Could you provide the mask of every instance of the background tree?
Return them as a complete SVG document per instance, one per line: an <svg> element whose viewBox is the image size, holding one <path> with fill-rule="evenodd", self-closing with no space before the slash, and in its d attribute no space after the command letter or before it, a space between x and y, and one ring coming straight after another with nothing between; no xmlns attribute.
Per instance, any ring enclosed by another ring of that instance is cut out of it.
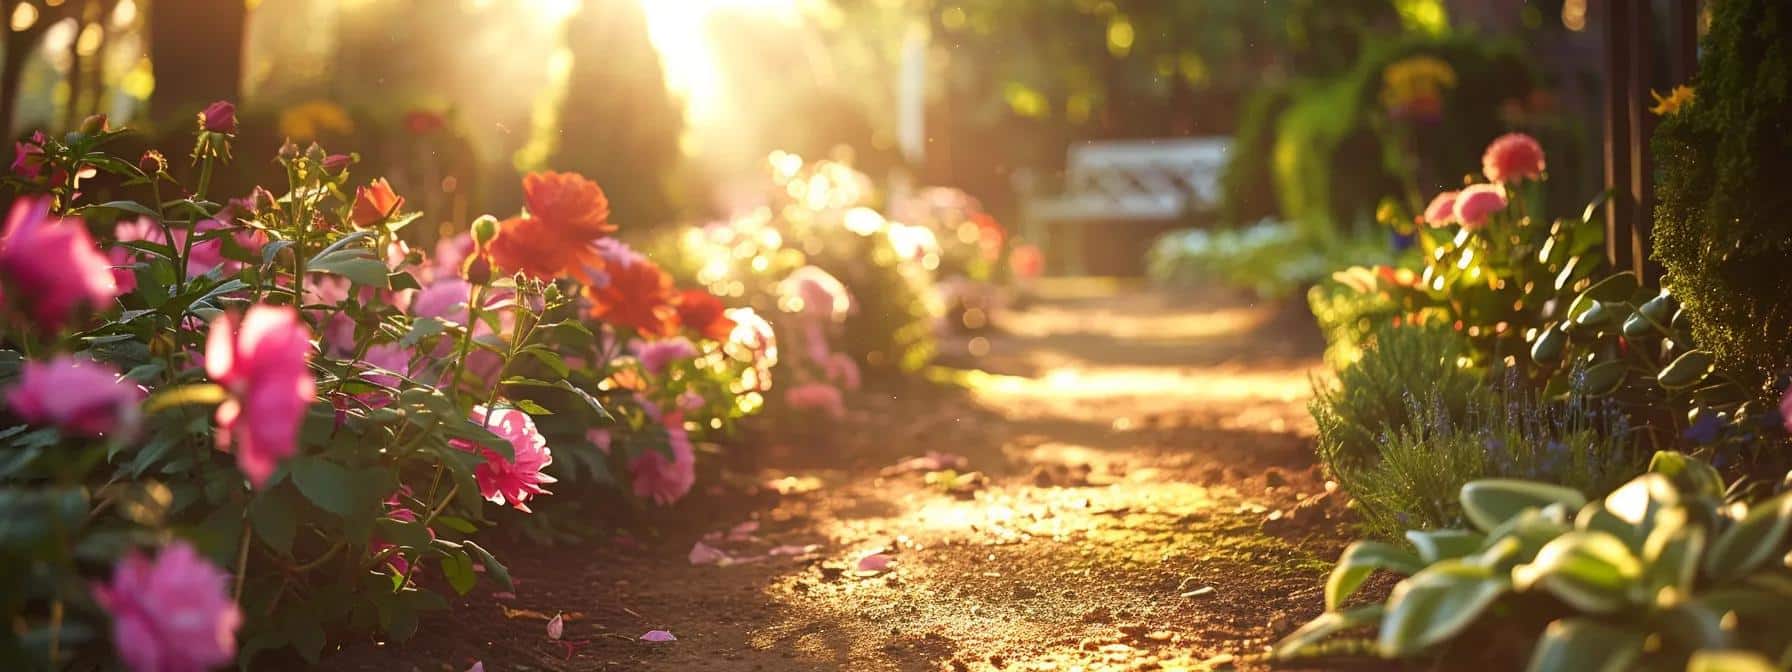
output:
<svg viewBox="0 0 1792 672"><path fill-rule="evenodd" d="M247 4L241 0L152 0L148 5L149 51L156 87L150 101L150 118L159 122L176 121L213 100L240 100L243 80L243 47L248 15Z"/></svg>

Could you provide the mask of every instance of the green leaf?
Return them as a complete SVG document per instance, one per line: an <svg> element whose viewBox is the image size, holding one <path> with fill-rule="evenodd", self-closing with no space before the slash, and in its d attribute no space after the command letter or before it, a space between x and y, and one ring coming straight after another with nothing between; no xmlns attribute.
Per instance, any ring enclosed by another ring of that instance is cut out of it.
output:
<svg viewBox="0 0 1792 672"><path fill-rule="evenodd" d="M1702 350L1692 350L1682 354L1661 370L1657 376L1658 383L1665 389L1676 390L1694 386L1706 379L1713 370L1715 361L1711 354Z"/></svg>
<svg viewBox="0 0 1792 672"><path fill-rule="evenodd" d="M500 562L490 552L471 540L467 540L461 543L477 557L487 570L487 574L502 585L506 591L515 591L514 585L507 567Z"/></svg>
<svg viewBox="0 0 1792 672"><path fill-rule="evenodd" d="M321 509L345 517L354 514L357 509L350 472L344 467L321 457L308 456L296 458L288 462L289 471L295 484L306 498Z"/></svg>
<svg viewBox="0 0 1792 672"><path fill-rule="evenodd" d="M1718 651L1702 650L1693 653L1686 668L1687 672L1771 672L1781 669L1769 659L1756 652L1740 650L1724 650Z"/></svg>
<svg viewBox="0 0 1792 672"><path fill-rule="evenodd" d="M345 248L327 252L314 257L307 265L307 271L329 273L345 277L357 284L385 289L389 270L383 261L374 256L373 252L364 248Z"/></svg>
<svg viewBox="0 0 1792 672"><path fill-rule="evenodd" d="M229 396L222 387L209 383L197 383L159 390L144 403L144 415L152 415L171 408L188 405L215 405L223 402Z"/></svg>
<svg viewBox="0 0 1792 672"><path fill-rule="evenodd" d="M98 204L90 205L77 209L76 214L84 216L90 211L99 210L111 210L145 216L153 219L160 220L162 214L147 206L133 201L117 200Z"/></svg>
<svg viewBox="0 0 1792 672"><path fill-rule="evenodd" d="M515 403L516 408L531 416L540 416L553 415L552 411L529 399L517 399Z"/></svg>
<svg viewBox="0 0 1792 672"><path fill-rule="evenodd" d="M1759 566L1778 552L1792 522L1792 493L1786 493L1754 506L1743 519L1726 530L1717 538L1705 560L1705 573L1712 578L1721 581L1739 578Z"/></svg>
<svg viewBox="0 0 1792 672"><path fill-rule="evenodd" d="M1676 487L1686 494L1697 497L1720 498L1726 489L1722 476L1715 468L1704 462L1680 452L1668 451L1658 451L1653 456L1648 467L1649 472L1662 474L1671 479Z"/></svg>
<svg viewBox="0 0 1792 672"><path fill-rule="evenodd" d="M428 528L418 521L404 521L388 517L384 517L374 522L375 534L381 539L398 546L415 549L429 546L431 539Z"/></svg>
<svg viewBox="0 0 1792 672"><path fill-rule="evenodd" d="M441 569L451 588L459 595L465 595L473 588L478 580L473 568L473 561L465 551L452 551L444 555L440 562Z"/></svg>
<svg viewBox="0 0 1792 672"><path fill-rule="evenodd" d="M409 348L415 346L425 339L442 334L446 329L446 323L439 319L431 317L414 320L410 329L399 341L399 345Z"/></svg>
<svg viewBox="0 0 1792 672"><path fill-rule="evenodd" d="M1277 643L1272 654L1275 658L1284 660L1297 657L1307 648L1337 633L1351 629L1370 625L1383 618L1386 609L1382 604L1369 604L1342 611L1325 613L1304 625Z"/></svg>
<svg viewBox="0 0 1792 672"><path fill-rule="evenodd" d="M1528 672L1624 672L1631 669L1643 652L1644 633L1583 618L1557 620L1549 624L1537 645L1527 668Z"/></svg>
<svg viewBox="0 0 1792 672"><path fill-rule="evenodd" d="M1617 360L1596 363L1587 368L1578 382L1578 389L1584 394L1595 397L1601 397L1613 393L1621 386L1628 374L1628 368L1625 362Z"/></svg>
<svg viewBox="0 0 1792 672"><path fill-rule="evenodd" d="M464 534L472 534L478 531L478 527L470 521L456 516L440 515L435 518L435 523Z"/></svg>
<svg viewBox="0 0 1792 672"><path fill-rule="evenodd" d="M278 493L283 491L277 488L260 491L251 502L248 510L250 521L257 536L271 548L284 556L290 556L292 543L296 534L298 524L297 513L292 503Z"/></svg>
<svg viewBox="0 0 1792 672"><path fill-rule="evenodd" d="M1454 636L1474 622L1486 608L1509 589L1510 582L1490 569L1458 560L1448 560L1433 565L1397 584L1389 598L1378 640L1382 655L1389 657L1405 657Z"/></svg>
<svg viewBox="0 0 1792 672"><path fill-rule="evenodd" d="M1623 271L1612 275L1594 284L1581 294L1569 308L1568 316L1572 318L1577 317L1583 312L1592 308L1592 302L1622 302L1631 299L1640 287L1637 275L1630 271Z"/></svg>
<svg viewBox="0 0 1792 672"><path fill-rule="evenodd" d="M1413 530L1405 533L1405 537L1412 543L1417 550L1420 558L1425 564L1432 564L1442 560L1466 557L1481 549L1486 540L1485 536L1475 532L1463 530Z"/></svg>
<svg viewBox="0 0 1792 672"><path fill-rule="evenodd" d="M1559 504L1572 511L1586 505L1585 496L1570 488L1537 482L1506 479L1484 479L1471 482L1461 487L1460 498L1466 515L1475 526L1483 531L1491 530L1527 509L1535 508L1540 509L1553 504Z"/></svg>
<svg viewBox="0 0 1792 672"><path fill-rule="evenodd" d="M1343 553L1328 580L1325 592L1326 609L1334 612L1346 598L1357 590L1375 570L1384 569L1407 575L1415 573L1423 568L1419 558L1404 549L1380 542L1364 540L1352 543Z"/></svg>
<svg viewBox="0 0 1792 672"><path fill-rule="evenodd" d="M1620 538L1604 533L1577 530L1567 533L1545 545L1531 563L1515 567L1511 573L1516 590L1527 591L1539 586L1579 610L1597 613L1611 613L1629 606L1641 590L1642 564Z"/></svg>
<svg viewBox="0 0 1792 672"><path fill-rule="evenodd" d="M1562 330L1561 325L1555 325L1543 330L1538 336L1530 351L1534 361L1540 364L1553 364L1560 361L1568 340L1568 334Z"/></svg>

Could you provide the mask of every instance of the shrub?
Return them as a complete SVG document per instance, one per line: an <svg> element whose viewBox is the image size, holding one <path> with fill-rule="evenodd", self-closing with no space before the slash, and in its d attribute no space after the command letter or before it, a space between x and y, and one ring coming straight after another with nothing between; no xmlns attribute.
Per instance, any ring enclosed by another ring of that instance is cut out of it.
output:
<svg viewBox="0 0 1792 672"><path fill-rule="evenodd" d="M1221 180L1220 222L1229 225L1237 225L1279 215L1271 159L1275 138L1276 121L1293 100L1290 90L1285 85L1259 87L1247 97L1239 113L1239 123Z"/></svg>
<svg viewBox="0 0 1792 672"><path fill-rule="evenodd" d="M1456 333L1443 328L1382 326L1374 331L1359 359L1338 370L1336 385L1315 384L1314 399L1308 404L1318 427L1317 451L1322 462L1332 474L1347 477L1376 464L1387 434L1425 423L1427 414L1438 416L1430 419L1450 423L1464 416L1472 398L1482 386L1482 373L1466 365L1471 361L1467 343Z"/></svg>
<svg viewBox="0 0 1792 672"><path fill-rule="evenodd" d="M1530 647L1528 669L1540 672L1633 669L1709 669L1766 670L1784 668L1792 637L1783 615L1792 606L1791 575L1781 561L1792 525L1792 492L1748 507L1725 501L1723 480L1714 469L1678 453L1656 453L1648 471L1600 501L1574 489L1541 482L1505 479L1478 480L1462 486L1459 498L1469 528L1407 532L1411 547L1361 540L1345 550L1325 587L1326 612L1277 644L1273 656L1287 660L1334 652L1367 652L1387 658L1446 660L1478 667L1517 668L1520 647ZM1377 569L1406 575L1386 600L1348 607L1344 604ZM1336 639L1337 635L1361 627L1377 627L1375 639Z"/></svg>
<svg viewBox="0 0 1792 672"><path fill-rule="evenodd" d="M1665 283L1684 306L1695 338L1714 355L1718 367L1758 384L1792 368L1792 315L1783 293L1792 282L1792 191L1785 188L1792 173L1792 51L1792 7L1770 0L1732 0L1711 5L1711 29L1703 41L1694 99L1665 116L1654 138L1658 180L1654 230L1655 256L1666 269Z"/></svg>
<svg viewBox="0 0 1792 672"><path fill-rule="evenodd" d="M1280 221L1265 220L1252 225L1236 229L1189 229L1166 233L1155 241L1148 253L1147 272L1157 282L1173 285L1195 285L1216 282L1248 289L1265 298L1281 298L1323 279L1345 259L1360 261L1380 257L1393 258L1383 235L1313 238L1302 230Z"/></svg>

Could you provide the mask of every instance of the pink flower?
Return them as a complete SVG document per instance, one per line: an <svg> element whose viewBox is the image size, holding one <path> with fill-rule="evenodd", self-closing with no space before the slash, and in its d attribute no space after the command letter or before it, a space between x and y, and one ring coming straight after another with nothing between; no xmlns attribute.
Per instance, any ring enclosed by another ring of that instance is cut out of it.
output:
<svg viewBox="0 0 1792 672"><path fill-rule="evenodd" d="M651 448L641 452L629 465L632 477L633 492L638 496L648 498L662 506L670 505L688 494L695 481L695 459L694 448L679 418L674 414L664 425L672 458L668 459L660 450Z"/></svg>
<svg viewBox="0 0 1792 672"><path fill-rule="evenodd" d="M589 429L586 435L587 440L595 447L599 449L603 454L607 455L611 454L613 442L613 435L608 429Z"/></svg>
<svg viewBox="0 0 1792 672"><path fill-rule="evenodd" d="M1785 427L1788 433L1792 433L1792 386L1788 386L1780 405L1780 409Z"/></svg>
<svg viewBox="0 0 1792 672"><path fill-rule="evenodd" d="M826 383L806 383L788 389L785 394L785 402L794 409L806 411L812 410L821 411L834 418L839 419L845 416L844 400L839 389Z"/></svg>
<svg viewBox="0 0 1792 672"><path fill-rule="evenodd" d="M505 408L489 411L485 406L476 406L472 412L472 420L482 425L510 443L515 457L508 460L495 451L485 448L479 449L486 461L475 468L475 477L483 497L496 504L507 504L528 513L527 501L538 495L551 494L541 486L557 481L541 470L552 463L552 454L531 418L522 411ZM450 445L472 452L478 447L466 440L454 439Z"/></svg>
<svg viewBox="0 0 1792 672"><path fill-rule="evenodd" d="M220 100L209 105L199 114L199 120L203 130L214 133L233 134L237 132L237 125L236 108L233 103Z"/></svg>
<svg viewBox="0 0 1792 672"><path fill-rule="evenodd" d="M217 268L227 275L236 273L243 267L244 263L228 258L225 254L225 242L223 238L211 238L193 244L188 258L187 271L188 277L196 277ZM252 255L259 254L261 249L268 241L266 233L258 229L240 226L234 223L234 213L231 208L227 208L216 217L200 221L193 227L194 235L201 235L223 229L236 229L235 233L228 236L235 245ZM185 244L186 232L176 232L176 245Z"/></svg>
<svg viewBox="0 0 1792 672"><path fill-rule="evenodd" d="M1455 214L1454 210L1456 201L1460 192L1452 190L1442 192L1436 195L1425 209L1423 216L1425 223L1433 227L1443 227L1454 222Z"/></svg>
<svg viewBox="0 0 1792 672"><path fill-rule="evenodd" d="M787 301L795 298L797 305L794 311L812 318L842 320L853 310L853 301L847 288L834 276L817 266L805 266L794 271L781 282L778 289L780 295Z"/></svg>
<svg viewBox="0 0 1792 672"><path fill-rule="evenodd" d="M241 612L228 593L229 575L202 557L185 541L174 541L164 548L152 562L136 551L130 552L114 566L111 583L92 585L93 598L112 617L112 640L119 656L126 666L140 672L201 672L228 664L236 655L235 634L242 622Z"/></svg>
<svg viewBox="0 0 1792 672"><path fill-rule="evenodd" d="M307 363L311 353L310 331L292 308L258 305L251 307L240 323L230 315L220 316L211 325L205 356L205 369L209 377L227 389L232 396L216 409L218 448L228 451L234 442L238 467L257 488L266 481L281 461L297 452L297 434L307 409L315 398L315 382Z"/></svg>
<svg viewBox="0 0 1792 672"><path fill-rule="evenodd" d="M1476 184L1462 190L1454 202L1454 217L1464 229L1477 230L1485 226L1490 216L1505 209L1508 204L1503 188L1498 185L1488 184Z"/></svg>
<svg viewBox="0 0 1792 672"><path fill-rule="evenodd" d="M699 353L689 340L681 336L656 341L642 342L634 348L643 369L655 375L663 374L672 363L695 357Z"/></svg>
<svg viewBox="0 0 1792 672"><path fill-rule="evenodd" d="M861 384L861 372L855 361L849 356L843 353L835 353L823 363L828 378L841 386L844 390L857 390Z"/></svg>
<svg viewBox="0 0 1792 672"><path fill-rule="evenodd" d="M1489 144L1483 155L1483 172L1490 181L1496 183L1517 182L1529 179L1533 180L1541 177L1546 167L1545 154L1539 143L1529 135L1521 133L1510 133L1497 138Z"/></svg>
<svg viewBox="0 0 1792 672"><path fill-rule="evenodd" d="M37 130L29 140L15 142L15 155L10 169L17 177L29 181L34 181L42 175L45 162L43 147L46 141L43 132Z"/></svg>
<svg viewBox="0 0 1792 672"><path fill-rule="evenodd" d="M665 642L676 641L677 639L673 634L668 631L662 630L654 630L644 633L640 638L641 641L654 642Z"/></svg>
<svg viewBox="0 0 1792 672"><path fill-rule="evenodd" d="M14 203L0 238L0 274L7 282L8 293L29 303L29 315L43 331L57 331L80 308L98 309L112 302L119 294L109 260L99 252L81 219L57 217L50 214L50 199L46 197L23 197Z"/></svg>
<svg viewBox="0 0 1792 672"><path fill-rule="evenodd" d="M55 425L70 433L88 436L105 436L122 430L128 433L138 419L139 405L146 394L141 387L122 380L116 370L102 364L64 355L47 362L25 362L18 385L9 392L6 400L17 415L28 422Z"/></svg>

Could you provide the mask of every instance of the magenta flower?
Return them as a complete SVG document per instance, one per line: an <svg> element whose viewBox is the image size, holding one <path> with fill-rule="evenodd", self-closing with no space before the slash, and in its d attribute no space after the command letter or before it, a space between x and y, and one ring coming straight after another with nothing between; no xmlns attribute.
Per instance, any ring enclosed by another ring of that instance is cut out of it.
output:
<svg viewBox="0 0 1792 672"><path fill-rule="evenodd" d="M496 504L507 504L521 511L531 512L526 503L535 496L549 494L542 486L556 482L555 478L541 471L553 462L551 451L530 417L522 411L504 408L489 412L483 405L472 410L472 420L481 424L511 444L515 459L508 460L493 450L481 448L466 440L456 439L450 442L456 447L473 453L477 448L486 461L475 468L475 479L484 498Z"/></svg>
<svg viewBox="0 0 1792 672"><path fill-rule="evenodd" d="M236 106L228 101L219 100L209 105L200 113L199 118L203 130L214 133L233 134L237 132Z"/></svg>
<svg viewBox="0 0 1792 672"><path fill-rule="evenodd" d="M694 448L679 416L675 414L664 423L671 455L670 459L658 449L644 450L630 462L633 492L640 497L648 498L662 506L670 505L689 493L695 481L695 459Z"/></svg>
<svg viewBox="0 0 1792 672"><path fill-rule="evenodd" d="M786 390L785 401L793 409L804 411L819 411L837 419L845 416L844 400L839 389L829 384L816 382L799 385Z"/></svg>
<svg viewBox="0 0 1792 672"><path fill-rule="evenodd" d="M663 374L672 363L695 357L699 353L694 345L687 339L681 336L656 341L642 342L634 348L643 369L654 375Z"/></svg>
<svg viewBox="0 0 1792 672"><path fill-rule="evenodd" d="M1454 217L1464 229L1477 230L1485 226L1490 216L1505 209L1509 203L1502 187L1492 184L1477 184L1461 190L1454 203Z"/></svg>
<svg viewBox="0 0 1792 672"><path fill-rule="evenodd" d="M1490 181L1496 183L1515 182L1540 179L1546 167L1545 154L1539 143L1529 135L1521 133L1510 133L1499 137L1488 145L1483 156L1483 172Z"/></svg>
<svg viewBox="0 0 1792 672"><path fill-rule="evenodd" d="M1423 214L1424 222L1433 227L1443 227L1455 222L1455 204L1460 192L1452 190L1439 193L1430 201Z"/></svg>
<svg viewBox="0 0 1792 672"><path fill-rule="evenodd" d="M236 633L242 622L241 612L228 593L229 575L201 556L185 541L174 541L162 550L152 562L134 550L115 565L111 583L92 585L93 598L112 618L112 640L120 659L131 669L141 672L201 672L223 666L235 657Z"/></svg>
<svg viewBox="0 0 1792 672"><path fill-rule="evenodd" d="M29 140L15 142L15 155L11 166L11 170L15 176L28 181L36 181L42 174L45 163L43 147L46 141L43 132L37 130Z"/></svg>
<svg viewBox="0 0 1792 672"><path fill-rule="evenodd" d="M1782 420L1788 433L1792 433L1792 386L1788 386L1780 403L1780 409L1782 416Z"/></svg>
<svg viewBox="0 0 1792 672"><path fill-rule="evenodd" d="M22 369L19 384L7 394L8 404L19 417L31 423L52 424L69 433L87 436L103 436L122 431L128 433L134 426L140 414L139 405L147 394L142 388L121 379L117 371L105 365L63 354L48 362L25 362Z"/></svg>
<svg viewBox="0 0 1792 672"><path fill-rule="evenodd" d="M50 199L46 197L24 197L15 202L6 221L4 233L0 235L0 274L8 283L9 294L29 304L28 313L43 331L56 331L81 308L99 308L113 301L119 293L109 260L99 252L81 219L57 217L50 214Z"/></svg>
<svg viewBox="0 0 1792 672"><path fill-rule="evenodd" d="M292 308L257 305L249 309L239 325L232 316L221 316L212 323L205 354L206 374L229 391L230 397L216 410L218 448L228 451L234 442L238 466L256 488L263 484L282 460L296 453L297 434L307 409L315 398L315 382L307 364L312 349L309 329Z"/></svg>

